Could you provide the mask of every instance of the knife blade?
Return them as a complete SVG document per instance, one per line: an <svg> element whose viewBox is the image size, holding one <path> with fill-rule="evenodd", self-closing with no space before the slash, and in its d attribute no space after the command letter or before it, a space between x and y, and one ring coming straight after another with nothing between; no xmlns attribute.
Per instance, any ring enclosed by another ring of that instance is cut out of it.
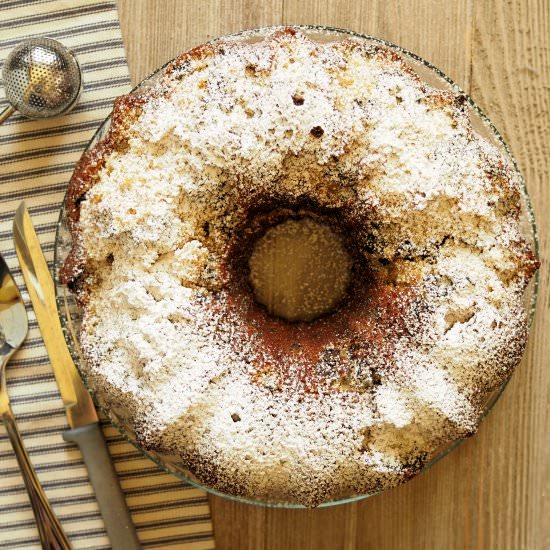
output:
<svg viewBox="0 0 550 550"><path fill-rule="evenodd" d="M14 231L16 251L42 336L49 355L63 402L66 408L69 425L73 428L98 421L98 417L90 395L84 386L76 369L69 351L66 345L59 345L65 341L57 311L54 284L28 212L23 202L16 212L14 223Z"/></svg>
<svg viewBox="0 0 550 550"><path fill-rule="evenodd" d="M105 441L99 423L99 419L92 399L81 379L67 347L57 310L54 283L44 256L30 216L23 201L16 211L13 226L15 247L27 288L66 411L70 429L62 434L65 440L77 443L82 453L96 495L107 533L115 550L131 550L140 548L140 544Z"/></svg>

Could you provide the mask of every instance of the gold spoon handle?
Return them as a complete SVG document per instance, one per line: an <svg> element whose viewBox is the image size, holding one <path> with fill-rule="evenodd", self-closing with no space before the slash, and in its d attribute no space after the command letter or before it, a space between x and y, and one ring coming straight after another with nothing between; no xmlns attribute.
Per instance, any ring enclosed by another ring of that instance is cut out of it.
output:
<svg viewBox="0 0 550 550"><path fill-rule="evenodd" d="M72 550L72 546L52 508L37 477L24 445L10 406L2 413L2 419L5 426L19 465L30 499L43 549L48 550Z"/></svg>
<svg viewBox="0 0 550 550"><path fill-rule="evenodd" d="M0 124L1 124L10 116L15 112L15 108L11 105L9 105L1 112L0 113Z"/></svg>

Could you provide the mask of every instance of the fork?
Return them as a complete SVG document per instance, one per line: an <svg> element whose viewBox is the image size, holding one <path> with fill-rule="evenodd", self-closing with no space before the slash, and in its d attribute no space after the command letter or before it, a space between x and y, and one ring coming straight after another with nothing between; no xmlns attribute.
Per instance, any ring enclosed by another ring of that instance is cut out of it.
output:
<svg viewBox="0 0 550 550"><path fill-rule="evenodd" d="M22 344L26 337L28 330L28 321L25 307L18 288L3 257L0 254L0 415L5 426L17 460L29 495L32 508L35 516L41 542L43 548L49 550L58 550L73 549L52 508L38 479L23 443L21 435L17 427L7 392L5 368L9 360Z"/></svg>

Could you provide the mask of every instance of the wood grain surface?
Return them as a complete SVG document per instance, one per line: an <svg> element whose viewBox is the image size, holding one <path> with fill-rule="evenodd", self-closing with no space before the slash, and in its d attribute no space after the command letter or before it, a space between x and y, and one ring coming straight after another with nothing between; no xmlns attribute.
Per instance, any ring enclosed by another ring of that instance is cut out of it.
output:
<svg viewBox="0 0 550 550"><path fill-rule="evenodd" d="M252 550L459 549L550 549L549 368L550 344L547 327L550 322L549 272L548 267L550 218L545 209L550 207L550 0L263 0L164 0L119 0L119 11L132 76L135 83L173 56L214 37L246 28L277 24L308 23L348 28L390 40L426 58L456 80L481 105L505 137L526 178L538 221L542 264L538 311L525 358L499 402L473 438L425 473L405 485L359 503L320 510L300 511L259 508L212 497L217 549Z"/></svg>

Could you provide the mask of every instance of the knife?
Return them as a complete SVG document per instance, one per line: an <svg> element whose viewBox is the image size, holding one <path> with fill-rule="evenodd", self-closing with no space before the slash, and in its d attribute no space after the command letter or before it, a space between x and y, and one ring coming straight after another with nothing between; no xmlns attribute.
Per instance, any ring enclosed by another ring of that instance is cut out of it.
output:
<svg viewBox="0 0 550 550"><path fill-rule="evenodd" d="M70 429L63 433L63 438L67 441L76 443L82 453L104 522L106 530L114 550L133 550L141 547L104 438L99 423L99 419L92 400L81 379L67 347L57 310L54 283L44 256L30 216L23 201L16 212L13 224L15 247L27 288L51 363L66 411Z"/></svg>

